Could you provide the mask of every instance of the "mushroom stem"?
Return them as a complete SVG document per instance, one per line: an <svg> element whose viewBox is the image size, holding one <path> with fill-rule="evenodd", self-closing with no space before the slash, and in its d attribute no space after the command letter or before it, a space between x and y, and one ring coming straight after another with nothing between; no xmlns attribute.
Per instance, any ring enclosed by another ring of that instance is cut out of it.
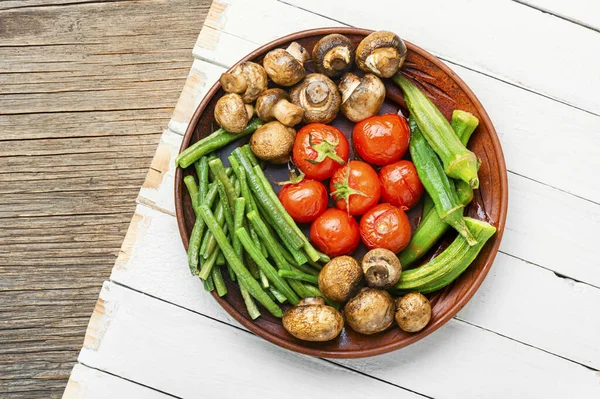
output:
<svg viewBox="0 0 600 399"><path fill-rule="evenodd" d="M245 92L248 87L247 80L243 77L239 75L234 75L229 73L225 73L221 75L220 81L223 87L223 90L230 93L234 93L241 94Z"/></svg>
<svg viewBox="0 0 600 399"><path fill-rule="evenodd" d="M306 49L296 42L292 42L287 48L286 51L289 53L297 60L302 64L307 61L310 57Z"/></svg>
<svg viewBox="0 0 600 399"><path fill-rule="evenodd" d="M254 107L250 104L245 104L245 108L248 116L248 122L251 119L254 113Z"/></svg>
<svg viewBox="0 0 600 399"><path fill-rule="evenodd" d="M351 61L351 55L349 49L346 47L339 47L335 47L335 48L328 52L326 54L323 60L323 64L326 68L330 68L336 71L343 71L348 65Z"/></svg>
<svg viewBox="0 0 600 399"><path fill-rule="evenodd" d="M323 103L327 100L328 96L329 90L326 83L322 81L314 81L309 83L306 87L305 91L307 98L312 105L319 105Z"/></svg>
<svg viewBox="0 0 600 399"><path fill-rule="evenodd" d="M388 78L392 76L398 70L401 60L398 51L394 48L387 47L374 50L365 60L365 64L383 77Z"/></svg>
<svg viewBox="0 0 600 399"><path fill-rule="evenodd" d="M383 262L379 263L373 264L365 271L365 276L370 286L377 288L382 288L388 285L389 272L388 265Z"/></svg>
<svg viewBox="0 0 600 399"><path fill-rule="evenodd" d="M339 90L342 96L342 103L345 103L348 99L354 92L356 88L361 84L361 79L357 75L350 73L346 73L342 78L339 85Z"/></svg>
<svg viewBox="0 0 600 399"><path fill-rule="evenodd" d="M304 111L303 109L284 99L280 100L273 106L272 113L275 118L282 123L287 126L293 126L299 123L302 119L304 115Z"/></svg>

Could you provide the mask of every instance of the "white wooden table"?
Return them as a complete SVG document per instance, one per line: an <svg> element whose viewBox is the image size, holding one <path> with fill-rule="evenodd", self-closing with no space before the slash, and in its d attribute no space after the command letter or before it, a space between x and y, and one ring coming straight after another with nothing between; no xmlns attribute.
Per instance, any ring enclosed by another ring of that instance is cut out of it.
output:
<svg viewBox="0 0 600 399"><path fill-rule="evenodd" d="M90 322L82 350L65 392L64 398L166 398L275 397L362 397L393 394L395 398L504 398L600 398L600 155L600 4L594 0L449 0L407 1L389 0L353 1L295 0L215 0L194 49L195 61L171 121L163 136L138 199L138 207L109 281L105 282ZM390 354L359 360L328 360L311 358L281 349L249 333L221 309L189 272L174 216L173 191L174 160L193 109L224 70L248 52L277 37L302 29L342 25L391 30L437 55L467 82L487 109L500 136L509 172L509 210L505 234L496 262L476 295L454 319L422 341Z"/></svg>

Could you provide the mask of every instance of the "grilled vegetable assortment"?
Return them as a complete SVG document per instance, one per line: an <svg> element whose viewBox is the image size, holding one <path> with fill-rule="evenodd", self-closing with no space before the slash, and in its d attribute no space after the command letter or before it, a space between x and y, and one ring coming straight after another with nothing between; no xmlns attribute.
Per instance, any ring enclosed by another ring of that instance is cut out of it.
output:
<svg viewBox="0 0 600 399"><path fill-rule="evenodd" d="M268 52L261 64L243 61L219 79L226 93L215 103L214 118L221 128L188 148L176 157L176 165L189 171L184 180L196 218L189 240L188 261L191 273L203 279L205 289L224 297L236 282L251 320L266 312L281 318L284 328L298 340L325 341L337 338L345 325L360 334L374 334L387 330L395 322L407 334L423 330L432 319L432 308L426 296L452 283L467 269L497 229L486 222L463 216L479 184L479 158L465 146L479 124L475 115L455 109L450 123L427 96L401 72L407 53L406 44L393 32L381 31L370 34L358 44L340 34L327 35L316 43L311 53L296 42ZM408 121L400 114L379 114L387 94L383 80L390 78L403 91L409 115ZM264 164L288 164L291 178L286 182L271 182L263 172ZM458 235L446 249L421 265L417 264L452 226ZM249 144L239 146L227 157L228 167L215 153L225 146L249 135ZM340 117L355 122L351 141L337 128L328 124ZM414 232L405 211L423 204L422 219ZM361 260L352 256L362 242L369 250ZM272 188L275 183L282 185L278 196ZM356 152L356 160L350 157L352 147ZM363 71L354 75L355 65Z"/></svg>

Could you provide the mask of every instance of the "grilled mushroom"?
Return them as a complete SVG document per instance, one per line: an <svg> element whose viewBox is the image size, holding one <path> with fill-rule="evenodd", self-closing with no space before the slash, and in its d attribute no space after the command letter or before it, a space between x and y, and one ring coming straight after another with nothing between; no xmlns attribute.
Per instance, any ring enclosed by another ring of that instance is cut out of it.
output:
<svg viewBox="0 0 600 399"><path fill-rule="evenodd" d="M312 123L317 122L326 124L332 121L338 114L341 102L341 97L333 81L323 74L314 73L308 75L305 80L292 88L290 92L292 102L305 110L303 121L306 123Z"/></svg>
<svg viewBox="0 0 600 399"><path fill-rule="evenodd" d="M299 339L309 341L328 341L333 339L339 335L343 327L344 323L342 315L335 309L325 304L323 298L317 297L309 297L303 299L295 306L285 311L282 318L282 322L284 327L290 334Z"/></svg>
<svg viewBox="0 0 600 399"><path fill-rule="evenodd" d="M290 97L284 90L277 88L267 90L260 95L256 102L256 110L258 117L265 121L271 121L275 119L287 126L293 126L301 122L304 114L304 110L298 106L290 102Z"/></svg>
<svg viewBox="0 0 600 399"><path fill-rule="evenodd" d="M245 103L253 103L261 93L267 89L268 85L268 78L264 68L260 65L249 61L238 64L230 73L223 73L219 79L224 91L231 93L235 93L240 94Z"/></svg>
<svg viewBox="0 0 600 399"><path fill-rule="evenodd" d="M363 39L358 46L356 52L356 62L359 68L366 72L372 73L380 77L388 78L394 75L401 67L404 62L407 53L407 49L404 41L395 34L388 31L378 31L372 33Z"/></svg>
<svg viewBox="0 0 600 399"><path fill-rule="evenodd" d="M386 92L383 82L376 76L372 74L366 74L361 78L351 73L347 73L340 79L339 88L342 98L341 110L343 114L352 121L357 122L377 114L381 108L385 98Z"/></svg>
<svg viewBox="0 0 600 399"><path fill-rule="evenodd" d="M255 131L250 140L251 151L259 158L272 163L277 164L285 163L289 160L292 150L296 134L294 129L286 126L277 121L272 121L261 126Z"/></svg>
<svg viewBox="0 0 600 399"><path fill-rule="evenodd" d="M432 311L430 303L424 295L415 292L407 294L402 297L396 299L396 310L395 319L401 329L407 332L417 332L425 328L431 319Z"/></svg>
<svg viewBox="0 0 600 399"><path fill-rule="evenodd" d="M249 104L245 104L240 95L233 93L222 96L215 105L214 116L217 122L222 128L231 133L241 133L247 125L248 122L252 116L254 111L253 107Z"/></svg>
<svg viewBox="0 0 600 399"><path fill-rule="evenodd" d="M354 331L364 334L374 334L385 330L394 322L394 302L390 294L385 291L365 287L353 298L345 305L344 312L348 323Z"/></svg>
<svg viewBox="0 0 600 399"><path fill-rule="evenodd" d="M355 56L355 47L351 40L344 36L339 34L330 34L320 39L314 46L312 53L313 64L318 72L333 78L341 76L345 72L349 71L352 67Z"/></svg>
<svg viewBox="0 0 600 399"><path fill-rule="evenodd" d="M327 263L319 273L318 284L321 291L327 298L333 301L342 302L346 301L358 290L362 282L362 270L358 262L350 256L338 256Z"/></svg>
<svg viewBox="0 0 600 399"><path fill-rule="evenodd" d="M363 258L362 263L362 268L368 285L375 288L386 289L394 285L399 280L402 269L398 257L390 250L382 248L378 248L369 251Z"/></svg>
<svg viewBox="0 0 600 399"><path fill-rule="evenodd" d="M305 77L306 73L303 63L309 59L308 52L300 45L296 42L292 42L287 49L275 49L266 54L263 60L263 66L269 78L277 84L284 86L291 86L297 83Z"/></svg>

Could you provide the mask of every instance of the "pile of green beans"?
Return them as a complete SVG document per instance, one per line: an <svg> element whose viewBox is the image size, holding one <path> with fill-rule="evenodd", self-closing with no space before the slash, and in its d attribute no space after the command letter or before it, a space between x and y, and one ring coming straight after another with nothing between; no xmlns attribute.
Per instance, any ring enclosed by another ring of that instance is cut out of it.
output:
<svg viewBox="0 0 600 399"><path fill-rule="evenodd" d="M188 262L191 273L201 278L207 291L215 290L219 296L224 296L237 282L250 319L255 319L261 315L257 302L275 317L282 317L282 311L279 304L286 303L296 305L301 298L324 295L319 291L317 277L323 262L327 262L330 258L315 250L281 204L254 156L247 145L236 149L229 158L232 167L226 168L221 159L204 154L193 163L197 178L189 173L184 180L196 217L190 237L188 251ZM223 277L226 265L231 284ZM182 165L192 166L186 160Z"/></svg>

